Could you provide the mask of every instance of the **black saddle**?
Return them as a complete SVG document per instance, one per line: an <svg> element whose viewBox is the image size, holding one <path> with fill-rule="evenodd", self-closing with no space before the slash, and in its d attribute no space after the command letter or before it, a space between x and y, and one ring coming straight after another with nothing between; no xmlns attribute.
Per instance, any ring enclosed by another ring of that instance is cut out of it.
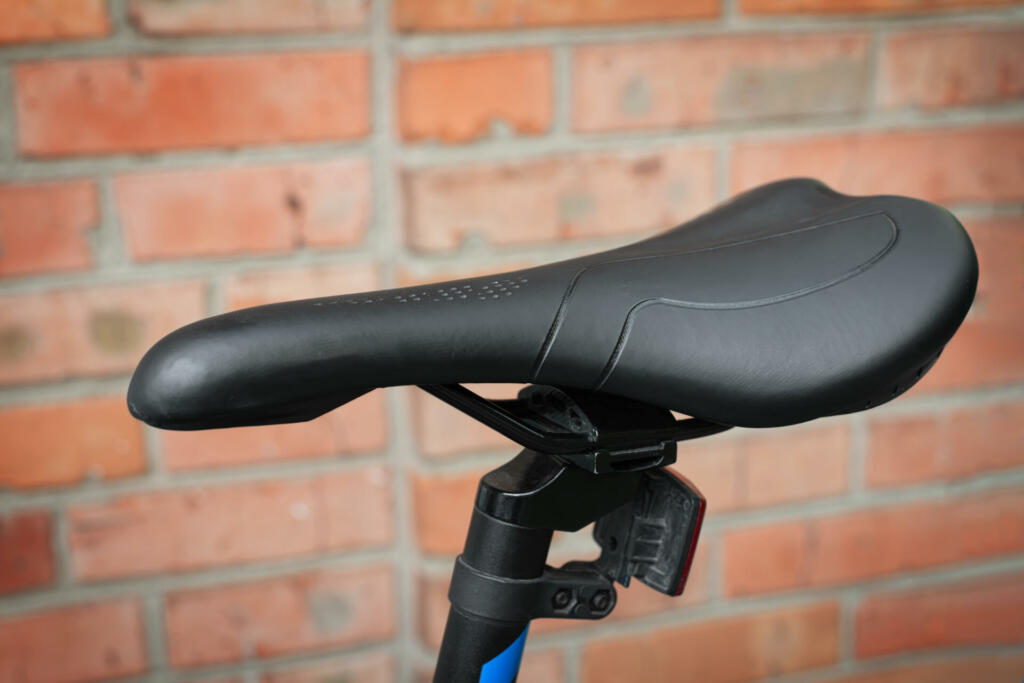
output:
<svg viewBox="0 0 1024 683"><path fill-rule="evenodd" d="M864 409L891 399L911 387L934 362L967 313L975 293L978 271L972 244L954 215L927 202L895 196L846 197L813 180L781 181L752 190L675 229L622 248L534 268L431 285L267 305L208 318L170 333L144 356L130 383L128 401L132 414L152 425L175 429L198 429L309 420L377 387L472 382L532 383L595 391L632 399L725 425L775 426Z"/></svg>

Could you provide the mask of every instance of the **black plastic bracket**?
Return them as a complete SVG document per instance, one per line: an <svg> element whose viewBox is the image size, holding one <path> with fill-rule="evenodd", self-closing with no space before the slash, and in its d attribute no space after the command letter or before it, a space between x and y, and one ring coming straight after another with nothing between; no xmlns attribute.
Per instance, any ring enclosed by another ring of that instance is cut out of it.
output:
<svg viewBox="0 0 1024 683"><path fill-rule="evenodd" d="M494 400L486 399L460 385L435 385L420 385L422 389L486 425L526 448L557 456L593 473L608 473L667 466L676 460L674 443L726 431L729 426L692 418L676 420L668 410L633 400L585 390L537 385L530 385L521 390L517 399Z"/></svg>
<svg viewBox="0 0 1024 683"><path fill-rule="evenodd" d="M492 575L473 568L461 557L456 562L449 594L450 601L462 611L483 618L517 621L526 621L539 618L599 619L610 613L616 603L616 595L612 580L603 574L591 563L571 562L560 568L546 567L541 577L525 579L513 579Z"/></svg>

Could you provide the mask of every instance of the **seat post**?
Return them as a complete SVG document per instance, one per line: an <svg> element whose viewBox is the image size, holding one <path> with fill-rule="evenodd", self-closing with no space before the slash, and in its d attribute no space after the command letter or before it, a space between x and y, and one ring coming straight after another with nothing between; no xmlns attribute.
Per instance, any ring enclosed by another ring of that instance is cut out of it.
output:
<svg viewBox="0 0 1024 683"><path fill-rule="evenodd" d="M503 610L504 596L498 594L509 581L536 581L543 576L553 530L527 528L497 519L475 508L473 514L464 550L458 561L474 572L493 577L491 588L478 598L491 603L490 616L481 616L465 609L470 606L453 603L450 609L436 669L434 682L476 683L480 681L513 681L518 671L530 620L516 610ZM456 592L463 587L453 580L452 591Z"/></svg>
<svg viewBox="0 0 1024 683"><path fill-rule="evenodd" d="M526 387L515 401L489 401L462 388L431 385L423 388L526 447L514 459L481 477L464 549L455 562L449 593L451 606L434 678L435 683L512 683L516 678L530 622L536 618L599 619L609 615L616 603L615 581L627 587L634 577L669 596L682 593L703 517L704 500L692 485L664 468L676 460L676 441L718 433L728 427L694 420L678 422L668 410L589 392L543 387ZM554 531L577 531L592 523L601 555L594 561L573 561L555 569L545 564Z"/></svg>
<svg viewBox="0 0 1024 683"><path fill-rule="evenodd" d="M463 553L457 558L449 593L451 606L434 678L435 683L511 683L517 675L530 621L536 617L600 618L609 614L616 600L612 581L591 563L571 563L560 569L547 568L546 561L554 530L577 530L634 497L640 481L638 472L611 477L596 475L548 455L527 449L503 466L485 475L480 482Z"/></svg>

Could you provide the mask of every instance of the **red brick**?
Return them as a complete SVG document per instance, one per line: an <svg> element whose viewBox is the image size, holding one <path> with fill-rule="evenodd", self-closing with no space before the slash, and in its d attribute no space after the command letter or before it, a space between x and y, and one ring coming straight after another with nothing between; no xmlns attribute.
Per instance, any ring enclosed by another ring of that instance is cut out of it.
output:
<svg viewBox="0 0 1024 683"><path fill-rule="evenodd" d="M592 640L584 647L582 681L586 683L607 683L634 680L641 670L645 681L736 681L757 679L823 667L838 661L839 609L835 603L820 603L813 605L719 619L691 625L666 627L641 635Z"/></svg>
<svg viewBox="0 0 1024 683"><path fill-rule="evenodd" d="M866 466L866 479L871 486L890 486L936 480L956 480L985 472L1024 465L1024 400L980 406L921 416L878 418L870 423L869 454Z"/></svg>
<svg viewBox="0 0 1024 683"><path fill-rule="evenodd" d="M145 351L165 334L205 315L204 286L195 281L138 284L133 283L7 295L0 297L0 384L8 384L120 373L132 370Z"/></svg>
<svg viewBox="0 0 1024 683"><path fill-rule="evenodd" d="M394 635L396 630L395 577L390 567L376 566L355 570L327 569L271 579L171 593L166 600L165 623L171 665L176 668L187 668L220 663L256 660L292 653L335 648L384 640Z"/></svg>
<svg viewBox="0 0 1024 683"><path fill-rule="evenodd" d="M376 390L312 421L292 424L203 431L160 431L165 463L170 470L184 470L286 460L331 457L382 451L387 442L388 434L384 393Z"/></svg>
<svg viewBox="0 0 1024 683"><path fill-rule="evenodd" d="M965 498L954 498L858 511L842 515L778 523L728 531L724 536L724 590L729 596L860 581L884 575L995 557L1024 550L1024 528L1018 521L1024 513L1024 490L1003 490Z"/></svg>
<svg viewBox="0 0 1024 683"><path fill-rule="evenodd" d="M155 491L124 495L109 501L72 506L68 514L68 539L74 575L83 580L96 580L166 571L178 571L337 550L383 546L393 538L389 471L373 467L303 479L265 481L183 490Z"/></svg>
<svg viewBox="0 0 1024 683"><path fill-rule="evenodd" d="M464 544L474 503L477 484L486 471L481 469L463 473L449 474L414 474L411 479L415 517L414 523L418 545L425 553L454 555L460 552Z"/></svg>
<svg viewBox="0 0 1024 683"><path fill-rule="evenodd" d="M851 13L913 13L960 9L965 10L1014 5L1021 0L741 0L740 7L742 12L754 14L797 14L801 13L818 14Z"/></svg>
<svg viewBox="0 0 1024 683"><path fill-rule="evenodd" d="M95 184L87 180L43 183L0 185L0 277L31 274L49 271L65 271L86 269L94 263L89 238L99 221L99 209Z"/></svg>
<svg viewBox="0 0 1024 683"><path fill-rule="evenodd" d="M423 2L419 0L396 0L393 15L395 25L399 30L409 32L428 31L475 30L573 25L593 25L644 22L659 22L714 17L719 15L719 0L691 0L684 2L669 0L605 0L601 2L578 0L551 2L544 0L495 0L486 4L469 0L445 0L438 2Z"/></svg>
<svg viewBox="0 0 1024 683"><path fill-rule="evenodd" d="M271 303L375 290L381 287L377 269L369 262L343 265L311 266L283 269L250 271L231 277L226 284L226 304L229 310L234 310Z"/></svg>
<svg viewBox="0 0 1024 683"><path fill-rule="evenodd" d="M402 60L399 74L398 109L399 126L404 139L413 141L435 139L445 142L462 142L487 136L494 125L500 122L516 133L535 135L545 132L550 125L552 116L552 80L550 51L536 49L504 52L411 59Z"/></svg>
<svg viewBox="0 0 1024 683"><path fill-rule="evenodd" d="M573 127L582 132L694 126L720 122L786 118L799 116L847 114L860 111L864 107L869 74L866 36L859 34L822 35L701 37L582 47L576 50L574 62Z"/></svg>
<svg viewBox="0 0 1024 683"><path fill-rule="evenodd" d="M417 443L422 454L431 459L447 458L461 454L485 451L513 451L519 448L512 441L423 391L417 389L409 392ZM466 387L489 398L501 399L514 398L522 385L502 384L470 384Z"/></svg>
<svg viewBox="0 0 1024 683"><path fill-rule="evenodd" d="M261 683L328 683L332 681L350 683L392 683L397 680L396 665L388 655L371 654L363 656L323 661L312 664L299 665L289 669L266 673L260 678Z"/></svg>
<svg viewBox="0 0 1024 683"><path fill-rule="evenodd" d="M926 589L917 588L907 592L870 595L861 603L856 616L856 649L858 657L874 657L909 651L943 649L962 646L997 645L1024 645L1024 575L1016 574L962 582L943 586L930 586Z"/></svg>
<svg viewBox="0 0 1024 683"><path fill-rule="evenodd" d="M260 252L285 252L300 246L352 246L366 237L370 201L369 170L364 160L347 160L268 167L256 167L127 174L115 179L117 205L131 256L138 261Z"/></svg>
<svg viewBox="0 0 1024 683"><path fill-rule="evenodd" d="M0 595L41 587L51 584L55 577L55 568L51 540L51 517L46 511L27 511L0 518Z"/></svg>
<svg viewBox="0 0 1024 683"><path fill-rule="evenodd" d="M110 32L105 0L5 0L0 6L0 43L78 39L101 37Z"/></svg>
<svg viewBox="0 0 1024 683"><path fill-rule="evenodd" d="M705 496L712 513L768 506L832 496L847 490L848 457L850 448L849 426L837 420L809 427L776 432L753 431L680 445L678 461L674 468L691 480Z"/></svg>
<svg viewBox="0 0 1024 683"><path fill-rule="evenodd" d="M553 649L530 651L525 653L521 664L519 680L540 683L564 683L566 676L565 657L561 651Z"/></svg>
<svg viewBox="0 0 1024 683"><path fill-rule="evenodd" d="M912 106L930 110L954 106L1014 100L1024 96L1024 29L969 31L960 28L955 30L901 32L890 37L885 43L880 101L883 106L892 108Z"/></svg>
<svg viewBox="0 0 1024 683"><path fill-rule="evenodd" d="M182 56L64 60L24 63L14 66L16 108L19 124L19 150L33 156L150 151L167 149L348 139L365 135L369 129L368 58L361 52L303 52L255 55Z"/></svg>
<svg viewBox="0 0 1024 683"><path fill-rule="evenodd" d="M576 238L643 233L667 229L707 208L714 200L715 154L707 147L672 147L649 153L590 154L492 165L423 168L407 171L404 178L407 214L407 238L412 247L426 252L457 249L468 235L478 235L497 245L540 243Z"/></svg>
<svg viewBox="0 0 1024 683"><path fill-rule="evenodd" d="M834 680L833 683L961 683L974 680L995 683L1019 683L1020 673L1024 668L1024 655L987 653L983 655L965 658L958 656L920 663L904 664L885 669Z"/></svg>
<svg viewBox="0 0 1024 683"><path fill-rule="evenodd" d="M943 352L935 366L912 391L920 393L1003 384L1024 379L1024 355L1019 350L1024 347L1024 299L1020 295L1022 277L1021 265L1024 261L1024 217L1012 216L968 221L967 227L978 255L980 270L979 284L974 304L964 323Z"/></svg>
<svg viewBox="0 0 1024 683"><path fill-rule="evenodd" d="M853 194L902 194L941 203L965 202L1020 201L1024 196L1024 126L999 126L853 133L836 136L737 142L733 149L732 190L739 191L779 178L798 176L817 177L842 192Z"/></svg>
<svg viewBox="0 0 1024 683"><path fill-rule="evenodd" d="M163 0L133 0L129 6L130 18L136 27L144 33L163 35L207 34L253 32L260 33L322 31L359 28L365 24L369 8L369 0L262 0L256 4L248 0L191 0L187 2L167 2Z"/></svg>
<svg viewBox="0 0 1024 683"><path fill-rule="evenodd" d="M0 681L45 681L49 683L74 683L143 673L147 667L140 605L135 600L121 600L111 602L79 605L8 617L0 618Z"/></svg>
<svg viewBox="0 0 1024 683"><path fill-rule="evenodd" d="M0 487L25 488L71 484L90 479L115 479L142 473L146 468L141 425L129 415L123 396L116 396L55 403L10 407L0 410Z"/></svg>

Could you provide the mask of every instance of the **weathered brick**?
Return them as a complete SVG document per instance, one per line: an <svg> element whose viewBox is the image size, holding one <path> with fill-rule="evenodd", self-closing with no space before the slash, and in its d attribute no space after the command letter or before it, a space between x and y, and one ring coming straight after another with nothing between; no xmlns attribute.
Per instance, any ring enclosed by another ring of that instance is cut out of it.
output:
<svg viewBox="0 0 1024 683"><path fill-rule="evenodd" d="M384 468L373 467L303 479L252 482L223 486L127 494L109 501L71 506L68 515L68 539L74 576L85 581L168 571L177 571L343 549L383 546L393 538L390 475Z"/></svg>
<svg viewBox="0 0 1024 683"><path fill-rule="evenodd" d="M55 568L51 540L51 519L49 513L42 511L25 511L0 518L0 595L41 587L51 584L55 577Z"/></svg>
<svg viewBox="0 0 1024 683"><path fill-rule="evenodd" d="M934 480L955 480L985 472L1024 465L1024 400L965 408L957 410L905 417L879 418L871 421L869 435L869 453L866 465L866 481L873 486L890 486Z"/></svg>
<svg viewBox="0 0 1024 683"><path fill-rule="evenodd" d="M0 5L0 43L65 40L101 37L110 31L105 0L5 0Z"/></svg>
<svg viewBox="0 0 1024 683"><path fill-rule="evenodd" d="M806 13L810 14L863 13L918 13L960 9L965 10L1004 6L1016 4L1021 0L741 0L740 7L742 12L753 14L795 14Z"/></svg>
<svg viewBox="0 0 1024 683"><path fill-rule="evenodd" d="M71 484L89 479L113 479L139 474L146 469L141 425L132 418L121 395L56 403L6 407L0 411L0 487L25 488Z"/></svg>
<svg viewBox="0 0 1024 683"><path fill-rule="evenodd" d="M147 668L141 607L134 599L79 605L20 615L0 618L0 681L45 681L49 683L76 683L143 673Z"/></svg>
<svg viewBox="0 0 1024 683"><path fill-rule="evenodd" d="M408 393L411 406L417 444L421 453L429 458L446 458L465 453L505 450L512 451L518 448L512 441L423 391L416 389ZM476 385L470 384L466 387L491 399L509 399L515 397L522 385L502 384L492 384Z"/></svg>
<svg viewBox="0 0 1024 683"><path fill-rule="evenodd" d="M875 508L834 516L799 520L732 530L724 533L724 590L729 596L852 582L884 575L995 557L1024 550L1024 528L1018 522L1024 511L1024 490L1003 490L970 497Z"/></svg>
<svg viewBox="0 0 1024 683"><path fill-rule="evenodd" d="M709 147L672 147L649 153L587 154L514 163L409 169L404 177L408 242L421 251L455 250L468 235L478 235L497 245L552 242L565 239L630 234L667 229L707 208L714 200L715 154Z"/></svg>
<svg viewBox="0 0 1024 683"><path fill-rule="evenodd" d="M846 491L850 442L849 425L834 419L827 424L777 432L750 431L711 440L702 440L680 445L678 461L674 468L691 480L705 496L712 513L768 506L832 496Z"/></svg>
<svg viewBox="0 0 1024 683"><path fill-rule="evenodd" d="M428 31L476 30L567 25L591 25L645 22L657 22L716 17L720 11L719 0L689 0L685 3L671 0L605 0L601 2L590 2L586 0L573 0L566 2L551 2L544 0L495 0L486 4L469 0L444 0L440 2L423 2L419 0L396 0L393 11L394 23L399 30L409 32Z"/></svg>
<svg viewBox="0 0 1024 683"><path fill-rule="evenodd" d="M432 576L422 575L418 577L415 591L416 605L416 628L420 642L428 648L434 651L438 650L442 640L450 605L447 595L451 576Z"/></svg>
<svg viewBox="0 0 1024 683"><path fill-rule="evenodd" d="M88 234L96 228L100 218L95 184L89 181L65 181L61 182L10 184L0 185L0 277L23 275L49 271L83 270L94 263Z"/></svg>
<svg viewBox="0 0 1024 683"><path fill-rule="evenodd" d="M225 286L226 307L231 310L285 301L375 290L380 287L380 281L376 267L368 262L342 265L310 266L281 269L248 271L229 278Z"/></svg>
<svg viewBox="0 0 1024 683"><path fill-rule="evenodd" d="M164 462L171 471L297 459L319 458L375 452L384 449L388 438L386 409L383 391L374 391L310 422L220 430L196 431L164 431L160 433Z"/></svg>
<svg viewBox="0 0 1024 683"><path fill-rule="evenodd" d="M1012 216L967 221L967 228L978 254L980 275L974 304L964 323L943 352L935 366L912 391L919 393L1004 384L1024 379L1024 355L1019 350L1024 347L1024 298L1020 297L1021 265L1024 261L1024 216Z"/></svg>
<svg viewBox="0 0 1024 683"><path fill-rule="evenodd" d="M0 296L0 384L113 374L132 370L145 351L160 338L171 331L203 316L205 312L204 284L194 281L182 282L130 283L8 295Z"/></svg>
<svg viewBox="0 0 1024 683"><path fill-rule="evenodd" d="M540 683L564 683L567 675L564 655L560 650L552 649L525 652L521 665L519 680Z"/></svg>
<svg viewBox="0 0 1024 683"><path fill-rule="evenodd" d="M477 485L481 477L487 470L480 469L463 473L447 474L412 474L411 479L415 517L414 523L418 545L425 553L454 555L461 551L465 540L474 503Z"/></svg>
<svg viewBox="0 0 1024 683"><path fill-rule="evenodd" d="M941 586L929 586L925 589L917 588L905 592L869 595L858 608L856 616L856 649L858 657L875 657L909 651L941 649L962 646L1001 645L1024 645L1024 575L1012 574L972 580Z"/></svg>
<svg viewBox="0 0 1024 683"><path fill-rule="evenodd" d="M883 669L876 669L871 672L833 680L833 683L961 683L974 680L996 683L1018 683L1019 675L1024 668L1024 655L987 653L982 655L969 657L955 656L935 661L917 662L909 664L900 664Z"/></svg>
<svg viewBox="0 0 1024 683"><path fill-rule="evenodd" d="M369 8L369 0L263 0L255 3L250 0L189 0L185 2L168 2L164 0L133 0L129 6L129 16L135 26L145 33L163 35L209 34L251 32L257 33L323 31L359 28L365 24Z"/></svg>
<svg viewBox="0 0 1024 683"><path fill-rule="evenodd" d="M188 668L213 664L261 659L297 652L328 649L384 640L394 635L396 626L395 578L390 566L372 566L354 570L328 569L257 581L175 592L166 597L165 621L170 663L174 668Z"/></svg>
<svg viewBox="0 0 1024 683"><path fill-rule="evenodd" d="M487 136L495 125L503 125L515 133L535 135L545 132L550 125L552 116L552 92L551 56L548 50L533 49L504 52L411 59L401 61L398 88L399 126L404 139L413 141L435 139L445 142L462 142Z"/></svg>
<svg viewBox="0 0 1024 683"><path fill-rule="evenodd" d="M369 170L364 160L346 160L266 167L256 167L126 174L115 179L116 202L132 258L140 261L259 252L284 252L299 246L351 246L362 240L366 234L370 203Z"/></svg>
<svg viewBox="0 0 1024 683"><path fill-rule="evenodd" d="M352 656L309 664L298 665L291 668L266 673L260 678L261 683L327 683L332 681L350 683L392 683L397 680L396 664L388 655L374 654L358 656Z"/></svg>
<svg viewBox="0 0 1024 683"><path fill-rule="evenodd" d="M709 123L855 113L864 108L869 76L867 38L864 34L831 35L769 35L718 37L696 37L665 41L588 46L577 49L574 56L573 125L577 131L588 132L703 125Z"/></svg>
<svg viewBox="0 0 1024 683"><path fill-rule="evenodd" d="M885 41L880 102L885 107L915 106L924 109L937 109L954 106L1014 100L1024 96L1024 29L970 31L960 30L910 31L895 34Z"/></svg>
<svg viewBox="0 0 1024 683"><path fill-rule="evenodd" d="M664 627L641 635L595 639L584 645L582 679L586 683L608 683L634 680L641 670L645 680L658 681L740 681L779 676L783 674L820 668L835 663L839 654L839 608L835 603L819 603L813 605L718 619L691 625Z"/></svg>
<svg viewBox="0 0 1024 683"><path fill-rule="evenodd" d="M732 181L733 191L741 191L769 181L787 177L804 176L819 178L842 192L853 194L902 194L941 203L964 202L1021 201L1024 196L1024 125L999 125L995 126L853 133L844 135L773 140L745 140L734 144Z"/></svg>
<svg viewBox="0 0 1024 683"><path fill-rule="evenodd" d="M20 152L34 156L105 153L346 139L362 136L369 131L369 63L365 54L357 52L305 52L253 55L183 56L62 60L21 63L13 69Z"/></svg>

